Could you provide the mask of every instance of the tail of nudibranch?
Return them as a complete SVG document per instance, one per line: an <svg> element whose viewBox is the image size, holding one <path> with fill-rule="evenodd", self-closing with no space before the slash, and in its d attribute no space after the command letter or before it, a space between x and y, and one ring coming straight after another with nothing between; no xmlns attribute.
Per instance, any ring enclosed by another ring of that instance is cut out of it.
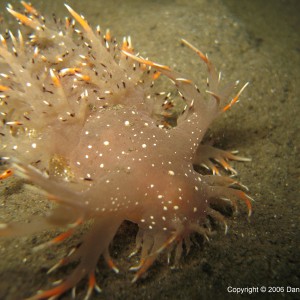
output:
<svg viewBox="0 0 300 300"><path fill-rule="evenodd" d="M53 21L47 20L32 6L21 0L25 10L24 14L14 10L10 4L7 8L8 12L18 20L21 26L16 36L9 30L4 34L0 36L0 62L1 66L0 81L0 151L2 156L9 157L17 157L25 163L39 162L39 168L47 168L49 161L55 153L65 157L72 150L77 140L77 136L90 114L101 108L118 104L127 105L130 98L130 104L146 110L142 97L138 97L140 92L136 87L138 82L140 88L150 86L152 81L158 76L158 71L138 67L122 53L120 48L133 53L131 38L124 39L123 44L119 47L115 39L111 37L109 30L102 34L99 25L94 31L89 25L87 21L70 7L65 5L73 19L68 16L64 22L53 17ZM0 179L4 178L13 172L6 172L0 175ZM128 92L134 92L137 97L127 97ZM81 26L82 31L75 26L76 22ZM66 147L55 147L64 143ZM57 153L57 148L60 148L61 153ZM146 73L148 77L144 78Z"/></svg>

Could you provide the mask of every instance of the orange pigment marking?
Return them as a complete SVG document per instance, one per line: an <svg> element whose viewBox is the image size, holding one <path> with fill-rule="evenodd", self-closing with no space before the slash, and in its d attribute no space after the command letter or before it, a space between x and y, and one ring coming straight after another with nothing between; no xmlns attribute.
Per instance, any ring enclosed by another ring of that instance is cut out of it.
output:
<svg viewBox="0 0 300 300"><path fill-rule="evenodd" d="M13 173L12 169L8 169L6 170L1 174L0 175L0 180L6 179L7 178L13 175Z"/></svg>

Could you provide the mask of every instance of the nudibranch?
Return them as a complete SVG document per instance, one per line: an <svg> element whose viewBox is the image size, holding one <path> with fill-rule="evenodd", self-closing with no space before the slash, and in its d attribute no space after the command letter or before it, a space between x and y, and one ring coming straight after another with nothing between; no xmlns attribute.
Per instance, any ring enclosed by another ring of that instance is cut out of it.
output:
<svg viewBox="0 0 300 300"><path fill-rule="evenodd" d="M130 36L119 45L108 30L102 34L99 25L94 31L86 20L69 6L65 5L71 16L63 20L46 20L31 4L21 1L25 9L23 13L17 12L9 5L7 9L21 24L17 34L7 31L1 36L0 55L1 62L0 83L0 110L2 122L0 132L2 161L6 160L7 170L0 175L1 180L14 174L35 185L54 204L51 213L44 216L33 216L29 223L1 223L0 228L0 237L16 237L52 229L67 228L62 234L35 248L42 249L61 242L69 237L85 223L89 223L89 228L83 236L80 245L57 263L49 272L72 262L79 262L69 276L53 288L38 293L29 299L53 299L73 289L83 278L88 278L88 291L85 299L89 298L93 290L101 291L96 283L95 272L99 258L103 257L109 267L119 272L109 253L109 247L120 226L125 220L138 225L135 250L130 255L138 255L139 263L130 269L135 272L132 282L137 281L148 269L162 252L168 253L174 263L178 263L184 249L188 252L191 245L190 234L197 233L208 239L212 229L212 221L223 224L227 230L225 216L217 206L221 204L236 210L239 202L245 203L251 216L251 200L237 180L219 170L223 168L233 175L237 174L229 161L245 161L249 159L201 143L206 132L212 121L236 103L247 84L230 100L231 95L238 83L223 84L220 75L206 55L184 39L182 43L195 52L207 67L208 74L207 85L204 89L198 87L188 78L167 66L143 58L134 51ZM169 78L176 93L157 91L155 82L160 77ZM194 165L202 166L212 171L212 174L195 172ZM183 104L179 113L174 113L177 97Z"/></svg>

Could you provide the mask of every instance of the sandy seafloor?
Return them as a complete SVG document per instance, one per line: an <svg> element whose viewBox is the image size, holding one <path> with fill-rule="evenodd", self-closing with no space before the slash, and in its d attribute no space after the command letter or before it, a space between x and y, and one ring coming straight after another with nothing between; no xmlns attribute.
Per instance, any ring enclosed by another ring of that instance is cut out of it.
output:
<svg viewBox="0 0 300 300"><path fill-rule="evenodd" d="M255 1L242 0L154 1L65 1L82 14L94 25L101 24L102 28L109 27L115 36L131 35L135 47L143 56L147 56L153 60L184 71L188 78L205 78L206 72L198 58L189 49L180 46L180 38L185 38L207 53L227 80L239 80L243 83L249 81L250 85L243 94L240 102L214 124L207 136L219 147L225 149L238 149L243 156L252 158L251 162L234 164L239 173L237 178L250 189L249 194L255 199L252 218L248 221L244 205L240 206L240 215L228 218L229 232L225 237L222 226L218 228L218 234L211 237L210 243L202 243L198 238L199 246L194 246L188 256L183 257L179 268L173 269L167 266L164 255L155 263L146 276L136 284L131 284L132 273L128 271L130 265L136 263L135 258L129 261L126 257L134 247L135 226L127 225L123 226L112 249L112 254L121 270L120 274L115 274L102 263L97 279L103 290L101 294L93 294L92 299L229 299L233 298L256 299L300 299L300 293L268 293L268 287L300 287L300 244L299 159L300 31L300 1L283 0ZM53 233L43 233L35 236L9 240L0 240L0 300L19 300L34 294L37 289L49 286L50 282L60 278L71 271L72 267L64 268L48 277L45 272L77 242L71 239L61 246L35 253L30 252L32 247L53 237ZM19 180L10 179L0 184L0 222L11 220L27 220L31 214L44 214L50 206L40 195L25 190ZM61 1L31 1L48 16L54 12L61 16L68 14ZM267 286L267 292L239 295L228 293L228 286L236 288ZM78 299L82 299L85 292L83 283L78 288ZM0 11L2 16L6 14L4 1L0 1ZM70 299L71 295L67 294L61 299ZM11 17L10 24L16 24ZM16 6L17 1L10 1Z"/></svg>

